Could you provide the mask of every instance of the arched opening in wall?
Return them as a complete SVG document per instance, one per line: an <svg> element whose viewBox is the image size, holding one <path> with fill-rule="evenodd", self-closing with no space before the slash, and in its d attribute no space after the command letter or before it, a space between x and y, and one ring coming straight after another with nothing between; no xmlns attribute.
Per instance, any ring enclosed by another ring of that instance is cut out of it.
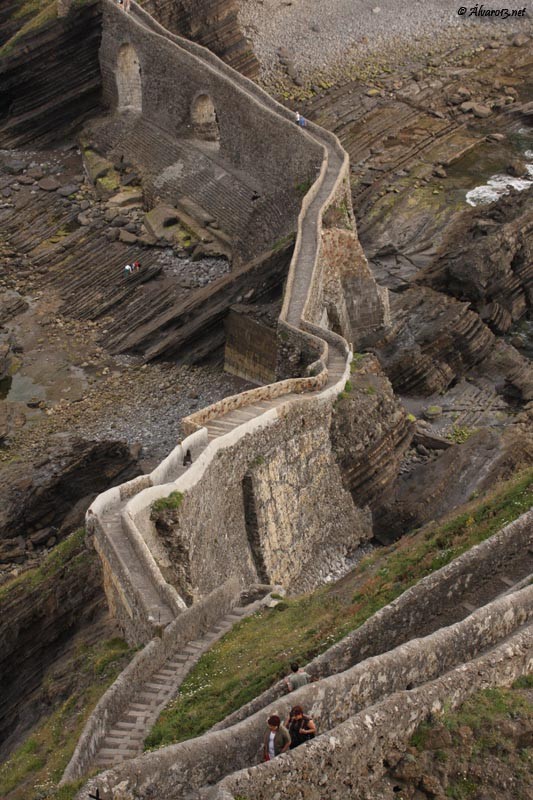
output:
<svg viewBox="0 0 533 800"><path fill-rule="evenodd" d="M123 44L120 49L117 60L116 75L118 102L118 112L130 111L141 113L142 109L142 91L141 72L139 60L136 52L134 48L131 44Z"/></svg>
<svg viewBox="0 0 533 800"><path fill-rule="evenodd" d="M252 477L248 474L243 477L242 484L245 527L248 541L253 561L259 580L263 583L269 582L260 541L256 509L255 497L253 487Z"/></svg>
<svg viewBox="0 0 533 800"><path fill-rule="evenodd" d="M191 109L191 121L195 137L210 142L219 142L220 138L220 133L216 111L213 103L208 94L200 94L194 100Z"/></svg>

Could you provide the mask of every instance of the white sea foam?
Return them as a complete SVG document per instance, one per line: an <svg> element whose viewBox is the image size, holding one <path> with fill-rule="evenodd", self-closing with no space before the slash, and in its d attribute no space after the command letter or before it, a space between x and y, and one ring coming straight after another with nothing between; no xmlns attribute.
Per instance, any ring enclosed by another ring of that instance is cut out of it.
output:
<svg viewBox="0 0 533 800"><path fill-rule="evenodd" d="M528 164L527 168L530 178L520 178L502 174L497 174L491 177L484 185L478 186L466 193L466 202L473 206L492 203L503 195L508 194L511 189L522 191L529 188L533 185L533 164ZM528 158L533 158L533 151L527 151L524 155Z"/></svg>

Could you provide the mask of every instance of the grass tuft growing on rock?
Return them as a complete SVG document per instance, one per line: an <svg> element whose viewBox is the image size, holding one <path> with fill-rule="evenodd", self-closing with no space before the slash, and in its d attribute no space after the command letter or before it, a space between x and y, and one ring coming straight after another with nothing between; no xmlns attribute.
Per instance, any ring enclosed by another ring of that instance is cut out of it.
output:
<svg viewBox="0 0 533 800"><path fill-rule="evenodd" d="M160 498L152 503L151 510L153 515L165 510L174 510L179 508L183 501L183 492L175 491L166 497Z"/></svg>
<svg viewBox="0 0 533 800"><path fill-rule="evenodd" d="M322 588L311 594L286 599L274 609L266 609L240 622L208 652L204 654L181 687L181 694L163 712L145 742L147 748L154 748L198 736L229 714L251 700L286 674L291 661L306 663L362 624L374 613L396 598L421 578L437 570L474 545L484 540L529 509L533 503L533 468L502 485L489 495L470 504L466 512L440 524L432 524L365 558L341 584Z"/></svg>

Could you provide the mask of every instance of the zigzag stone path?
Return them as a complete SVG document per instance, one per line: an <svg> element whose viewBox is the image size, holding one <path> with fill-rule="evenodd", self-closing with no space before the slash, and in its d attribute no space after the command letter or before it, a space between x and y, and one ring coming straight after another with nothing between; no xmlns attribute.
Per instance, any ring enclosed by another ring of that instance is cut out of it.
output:
<svg viewBox="0 0 533 800"><path fill-rule="evenodd" d="M150 676L130 703L122 717L108 732L96 756L96 766L110 768L141 753L143 740L163 707L177 691L186 674L204 651L239 617L236 611L226 617L201 640L190 642L183 650L172 655L162 669ZM328 135L314 125L301 134L316 140L326 149L328 162L326 171L301 223L298 258L294 264L293 282L287 314L287 323L301 329L303 312L311 284L319 245L319 226L320 212L333 192L343 165L342 150L337 151ZM124 503L120 503L100 514L99 520L119 560L131 578L131 584L140 590L138 596L147 614L155 624L167 625L175 616L172 609L163 601L153 578L143 566L132 545L122 524L121 514ZM346 372L348 361L348 349L341 338L337 337L334 344L329 344L327 363L327 384L318 391L301 394L288 394L269 400L249 404L210 421L206 425L209 440L225 435L246 422L292 400L311 399L338 383ZM290 117L290 112L276 105L250 82L244 82L240 75L233 79L254 102L260 101L280 116ZM151 28L171 41L176 38L154 24L156 23L132 2L132 10L136 23L148 30ZM223 65L219 69L228 72Z"/></svg>

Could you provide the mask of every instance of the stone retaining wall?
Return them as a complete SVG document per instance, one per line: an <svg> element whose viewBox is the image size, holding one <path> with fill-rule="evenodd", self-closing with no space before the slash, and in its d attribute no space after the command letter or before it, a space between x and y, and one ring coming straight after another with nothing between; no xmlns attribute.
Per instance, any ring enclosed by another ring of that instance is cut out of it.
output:
<svg viewBox="0 0 533 800"><path fill-rule="evenodd" d="M314 180L322 162L322 148L312 139L303 135L294 122L282 118L226 74L217 60L213 64L201 46L184 46L180 37L172 36L141 14L137 6L132 14L125 14L116 3L103 0L103 31L100 57L104 103L112 109L131 107L171 136L184 140L196 138L192 111L198 96L207 97L214 108L219 132L217 159L222 167L238 176L247 175L242 187L249 186L250 198L256 190L261 196L253 215L236 204L235 215L242 215L242 235L235 239L240 258L247 260L266 250L293 231L301 200L297 187ZM182 183L176 178L176 191L191 192L185 168ZM140 76L141 91L128 92ZM133 55L129 61L122 57L125 48L130 48ZM131 61L132 69L125 69Z"/></svg>
<svg viewBox="0 0 533 800"><path fill-rule="evenodd" d="M88 720L71 759L62 778L62 783L76 780L87 772L105 737L116 721L120 718L131 701L131 697L159 670L173 652L205 634L211 626L239 602L240 588L236 579L230 579L201 601L178 616L162 633L160 638L154 638L139 652L102 697Z"/></svg>
<svg viewBox="0 0 533 800"><path fill-rule="evenodd" d="M386 771L386 757L393 750L404 750L417 727L431 715L457 708L474 693L483 689L510 686L518 677L533 672L533 627L529 626L490 653L456 669L440 678L413 691L396 692L384 701L364 710L326 735L317 738L269 764L246 769L227 778L209 795L209 800L232 800L237 797L252 797L256 800L271 800L274 796L292 800L329 800L335 798L357 796L358 800L376 800L375 786Z"/></svg>
<svg viewBox="0 0 533 800"><path fill-rule="evenodd" d="M172 563L188 561L190 583L186 588L188 596L198 597L213 589L227 574L238 576L242 586L262 580L250 541L243 505L243 482L248 475L253 488L261 545L269 582L287 585L298 578L300 589L314 586L333 561L353 550L372 534L368 512L356 509L349 494L342 487L341 477L331 450L329 427L332 404L347 379L344 374L339 382L318 397L289 401L237 427L231 432L212 441L185 473L173 483L145 489L128 502L123 515L128 530L136 529L139 536L152 543L152 549L161 569L172 569ZM154 501L176 490L184 495L164 554L156 552L158 538L148 512Z"/></svg>
<svg viewBox="0 0 533 800"><path fill-rule="evenodd" d="M191 790L213 783L238 770L245 769L244 773L235 777L231 787L236 793L256 798L272 796L274 775L280 780L275 789L285 796L290 790L288 776L302 789L302 777L307 792L314 785L318 791L324 784L323 777L332 772L332 786L338 776L327 763L329 742L344 743L343 724L354 725L351 719L363 709L392 695L391 703L397 704L397 692L421 686L418 695L410 691L408 705L417 725L427 712L427 707L417 702L432 685L423 686L443 675L444 697L462 696L462 676L468 674L468 691L486 685L478 662L468 663L488 651L484 659L490 670L498 661L494 648L501 644L499 679L506 675L510 683L517 676L533 668L533 585L514 594L501 598L475 612L464 620L420 640L410 642L355 666L345 672L304 687L229 729L205 734L201 738L159 749L90 780L77 799L84 800L98 788L104 800L111 797L111 788L120 784L122 800L161 796L168 800L182 798ZM272 713L287 714L290 705L302 704L313 717L322 735L304 747L254 771L247 768L260 760L259 751L267 717ZM365 737L357 726L345 743L351 753L366 747ZM389 731L382 730L383 747L406 725L402 717ZM362 714L363 719L373 720L372 708ZM518 633L516 644L504 640ZM257 782L252 786L247 779L251 773ZM456 690L455 675L460 679ZM368 723L371 731L375 724Z"/></svg>
<svg viewBox="0 0 533 800"><path fill-rule="evenodd" d="M533 547L533 510L531 510L482 543L474 547L444 567L424 578L374 615L362 625L308 664L305 668L313 677L323 678L350 668L369 656L376 656L415 637L423 635L436 624L436 619L449 609L457 608L458 617L462 594L466 589L473 590L494 578L501 570L502 565L518 560ZM279 682L215 726L213 730L229 727L250 716L286 694L284 682Z"/></svg>

